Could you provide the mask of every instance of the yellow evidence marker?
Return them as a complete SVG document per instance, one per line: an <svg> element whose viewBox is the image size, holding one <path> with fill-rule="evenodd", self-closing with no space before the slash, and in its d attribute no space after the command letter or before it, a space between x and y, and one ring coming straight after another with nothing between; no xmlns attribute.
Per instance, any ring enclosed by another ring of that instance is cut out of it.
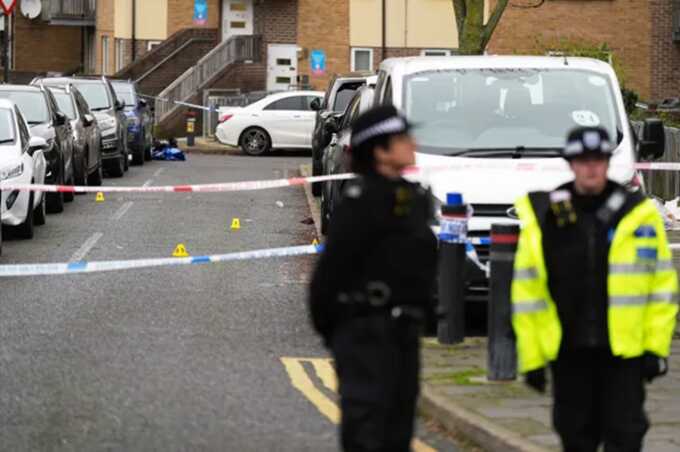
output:
<svg viewBox="0 0 680 452"><path fill-rule="evenodd" d="M104 202L105 198L104 197L104 193L102 192L97 192L96 197L96 202Z"/></svg>
<svg viewBox="0 0 680 452"><path fill-rule="evenodd" d="M233 218L231 225L231 230L238 230L241 228L240 224L240 220L237 218Z"/></svg>
<svg viewBox="0 0 680 452"><path fill-rule="evenodd" d="M316 239L314 239L312 243L313 246L318 246L319 244L318 240Z"/></svg>
<svg viewBox="0 0 680 452"><path fill-rule="evenodd" d="M190 256L184 244L180 243L176 247L172 254L173 257L190 257Z"/></svg>

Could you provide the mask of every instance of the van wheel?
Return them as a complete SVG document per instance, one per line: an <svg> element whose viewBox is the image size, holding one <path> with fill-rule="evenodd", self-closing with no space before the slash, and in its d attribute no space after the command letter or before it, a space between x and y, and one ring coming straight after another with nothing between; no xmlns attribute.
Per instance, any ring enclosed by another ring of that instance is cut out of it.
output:
<svg viewBox="0 0 680 452"><path fill-rule="evenodd" d="M115 162L109 167L107 171L110 176L114 177L123 177L125 170L125 166L126 154L122 154L119 158L115 159Z"/></svg>
<svg viewBox="0 0 680 452"><path fill-rule="evenodd" d="M33 203L34 195L32 191L29 196L29 200L27 212L25 220L19 225L14 228L15 233L18 238L25 239L32 239L34 236L34 212Z"/></svg>
<svg viewBox="0 0 680 452"><path fill-rule="evenodd" d="M239 140L239 144L243 152L248 155L255 156L259 156L267 153L271 147L271 139L268 134L264 129L257 127L251 127L243 132Z"/></svg>
<svg viewBox="0 0 680 452"><path fill-rule="evenodd" d="M101 186L103 182L103 163L100 161L98 166L94 173L88 175L87 180L87 184L90 186Z"/></svg>

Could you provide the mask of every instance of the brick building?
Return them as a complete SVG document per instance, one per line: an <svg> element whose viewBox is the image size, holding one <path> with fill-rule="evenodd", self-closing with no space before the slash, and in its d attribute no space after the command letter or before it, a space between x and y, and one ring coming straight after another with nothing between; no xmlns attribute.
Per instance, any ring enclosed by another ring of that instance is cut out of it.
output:
<svg viewBox="0 0 680 452"><path fill-rule="evenodd" d="M501 21L489 46L489 52L501 54L516 53L543 53L565 47L572 49L579 46L594 47L605 45L610 49L616 62L620 64L625 86L639 93L642 98L654 101L669 97L680 97L680 11L680 0L621 0L595 1L551 0L544 3L541 7L532 9L508 8ZM677 18L674 23L674 13Z"/></svg>
<svg viewBox="0 0 680 452"><path fill-rule="evenodd" d="M13 72L13 81L26 81L35 73L58 72L73 73L91 71L94 66L95 44L94 37L96 0L67 0L57 1L41 0L39 8L28 8L19 0L15 12L11 17L10 26L11 49L10 47L11 60L10 67Z"/></svg>

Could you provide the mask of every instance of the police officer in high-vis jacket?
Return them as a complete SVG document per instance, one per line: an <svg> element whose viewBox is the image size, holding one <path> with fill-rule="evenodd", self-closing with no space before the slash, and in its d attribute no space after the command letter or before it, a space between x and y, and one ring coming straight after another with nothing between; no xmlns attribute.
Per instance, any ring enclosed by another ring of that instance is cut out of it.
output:
<svg viewBox="0 0 680 452"><path fill-rule="evenodd" d="M517 339L520 371L526 375L527 384L542 393L546 388L546 368L551 367L554 399L553 421L566 452L595 452L602 443L606 452L640 451L649 424L644 411L645 383L667 372L667 362L678 311L677 296L678 284L662 219L653 202L638 192L634 193L607 178L610 157L616 147L605 130L598 127L576 129L570 133L564 153L575 179L551 192L533 192L520 199L516 205L522 225L515 262L512 288L513 324Z"/></svg>
<svg viewBox="0 0 680 452"><path fill-rule="evenodd" d="M431 195L418 184L402 179L402 170L415 163L415 143L409 132L409 123L392 107L378 107L361 115L352 127L351 150L351 165L358 178L346 185L344 196L331 219L327 240L312 279L309 300L313 324L332 352L338 376L341 401L341 443L344 451L406 452L410 450L419 384L419 359L421 327L432 310L432 291L436 277L437 243L429 225L432 218Z"/></svg>

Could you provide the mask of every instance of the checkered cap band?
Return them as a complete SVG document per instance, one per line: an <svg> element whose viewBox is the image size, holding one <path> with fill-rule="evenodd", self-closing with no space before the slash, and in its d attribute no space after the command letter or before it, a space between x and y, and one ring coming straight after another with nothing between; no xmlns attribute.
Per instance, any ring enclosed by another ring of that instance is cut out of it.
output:
<svg viewBox="0 0 680 452"><path fill-rule="evenodd" d="M396 117L389 118L374 125L352 136L351 143L352 147L357 147L371 139L379 136L400 134L408 131L408 125L405 119L401 117L395 116Z"/></svg>

